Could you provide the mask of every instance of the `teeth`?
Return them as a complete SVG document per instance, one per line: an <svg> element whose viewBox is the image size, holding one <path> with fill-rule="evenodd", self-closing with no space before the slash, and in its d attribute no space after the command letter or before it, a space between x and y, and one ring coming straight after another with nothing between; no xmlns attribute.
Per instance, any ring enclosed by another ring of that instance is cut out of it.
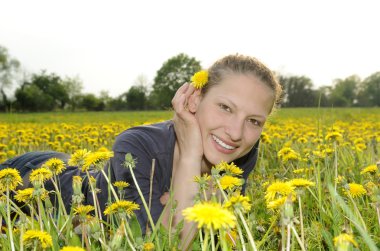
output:
<svg viewBox="0 0 380 251"><path fill-rule="evenodd" d="M214 135L212 135L213 138L215 142L219 144L221 146L226 149L231 150L235 149L235 147L231 146L226 144Z"/></svg>

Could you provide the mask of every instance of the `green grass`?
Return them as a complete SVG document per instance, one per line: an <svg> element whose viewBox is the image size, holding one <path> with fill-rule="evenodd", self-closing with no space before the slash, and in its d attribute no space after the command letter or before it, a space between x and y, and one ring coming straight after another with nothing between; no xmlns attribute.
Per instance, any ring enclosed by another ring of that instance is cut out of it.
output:
<svg viewBox="0 0 380 251"><path fill-rule="evenodd" d="M36 113L12 113L10 114L0 113L0 122L9 123L58 123L62 122L71 123L94 123L98 122L102 123L107 122L127 122L132 120L138 122L156 121L162 119L170 119L173 115L172 111L125 111L123 112L58 112ZM302 118L309 119L318 119L328 123L338 120L347 121L355 121L359 119L379 119L380 115L380 108L282 108L273 113L270 120L275 121L285 119L298 119Z"/></svg>

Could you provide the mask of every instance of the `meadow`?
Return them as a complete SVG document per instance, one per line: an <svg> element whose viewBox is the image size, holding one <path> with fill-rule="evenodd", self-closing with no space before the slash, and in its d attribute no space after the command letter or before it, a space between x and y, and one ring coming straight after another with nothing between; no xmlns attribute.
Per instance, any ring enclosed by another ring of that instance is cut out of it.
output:
<svg viewBox="0 0 380 251"><path fill-rule="evenodd" d="M298 108L294 109L280 109L272 115L265 126L261 139L258 163L247 181L245 194L240 194L241 185L238 168L232 164L222 163L214 168L210 175L194 178L201 188L195 206L185 211L185 219L197 222L200 228L193 245L193 250L296 250L380 250L380 108ZM109 201L107 222L100 219L98 205L81 205L81 191L74 187L73 208L68 213L61 206L53 207L43 184L47 179L57 185L57 176L63 167L60 163L52 162L43 167L47 176L37 173L31 181L33 189L17 189L19 178L12 170L0 171L0 220L3 234L0 240L0 249L6 250L177 250L179 239L179 229L167 230L158 223L148 234L142 234L133 212L136 205L127 201L122 206L124 184L115 184L108 186L113 192L114 201ZM172 118L172 111L145 111L141 112L111 112L12 114L0 114L0 163L19 154L35 150L53 150L69 153L84 172L94 169L101 169L112 155L111 149L115 136L129 127L149 124ZM201 194L209 182L224 198L215 197L210 201ZM97 162L89 162L89 156L101 154ZM126 160L126 165L133 172L133 160ZM59 189L51 192L56 194L60 206ZM80 187L82 181L78 179L72 184ZM24 213L25 206L33 217Z"/></svg>

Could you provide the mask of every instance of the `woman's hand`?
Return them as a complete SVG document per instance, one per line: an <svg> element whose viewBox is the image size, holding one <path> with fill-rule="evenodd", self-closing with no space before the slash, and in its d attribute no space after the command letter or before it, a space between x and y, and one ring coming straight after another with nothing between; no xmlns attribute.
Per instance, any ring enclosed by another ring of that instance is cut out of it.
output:
<svg viewBox="0 0 380 251"><path fill-rule="evenodd" d="M179 153L181 159L185 159L192 158L190 159L201 161L203 154L203 147L201 133L199 125L194 113L188 110L190 96L193 95L200 95L195 93L197 91L190 83L186 83L177 90L175 95L172 100L172 105L175 112L173 120L174 122L174 127L176 134Z"/></svg>

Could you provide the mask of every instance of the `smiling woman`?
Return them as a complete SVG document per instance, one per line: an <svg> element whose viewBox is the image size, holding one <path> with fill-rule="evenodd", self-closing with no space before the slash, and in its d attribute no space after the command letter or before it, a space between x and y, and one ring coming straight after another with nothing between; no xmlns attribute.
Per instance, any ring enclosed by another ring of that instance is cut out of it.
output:
<svg viewBox="0 0 380 251"><path fill-rule="evenodd" d="M162 223L168 228L179 224L183 219L182 211L194 205L195 198L199 192L199 187L193 178L211 173L212 168L220 163L234 163L239 169L238 175L246 180L256 164L258 153L259 139L266 121L280 96L281 88L271 71L255 58L239 55L230 55L221 59L201 75L202 85L186 83L179 88L172 100L174 111L174 119L152 125L132 127L119 134L113 146L113 153L106 153L107 158L100 158L99 155L83 152L85 160L96 159L82 166L82 169L75 168L75 153L68 161L68 156L50 152L28 153L7 161L0 165L1 168L13 167L20 170L25 180L33 169L46 166L50 157L60 158L71 165L58 175L61 185L60 192L67 208L71 206L73 195L72 183L73 177L86 177L89 166L96 166L97 171L90 172L96 181L96 185L100 192L96 195L92 193L92 181L87 179L79 190L85 191L83 204L98 206L104 218L110 210L107 204L111 200L120 203L117 193L110 193L109 183L126 182L130 185L125 187L124 199L135 203L136 215L144 232L148 228L154 229L154 225L162 215ZM187 249L195 233L196 222L185 222L181 234L182 240L181 249ZM230 189L234 183L240 185L244 182L239 178L227 177L222 183L223 189ZM129 153L136 162L133 170L124 167ZM149 213L144 207L144 200L150 202ZM176 207L173 220L171 216L173 203ZM109 163L104 167L98 163L103 163L110 158ZM205 195L213 193L209 188ZM172 193L172 200L169 199L168 193ZM246 186L242 186L242 194ZM199 78L192 78L195 82Z"/></svg>
<svg viewBox="0 0 380 251"><path fill-rule="evenodd" d="M279 100L281 92L281 87L270 70L255 58L241 55L231 55L218 60L208 71L208 83L199 89L187 83L180 87L172 101L175 112L173 120L176 134L173 162L173 183L174 199L177 203L177 212L180 212L193 204L193 200L199 189L197 185L192 181L192 177L211 172L211 168L222 161L234 162L243 169L243 178L246 179L257 161L258 142L264 125L267 118ZM194 232L192 224L185 224L183 231L183 236L193 236ZM182 220L182 215L178 213L174 219L175 225ZM168 218L168 210L164 219ZM184 243L185 247L190 243Z"/></svg>

